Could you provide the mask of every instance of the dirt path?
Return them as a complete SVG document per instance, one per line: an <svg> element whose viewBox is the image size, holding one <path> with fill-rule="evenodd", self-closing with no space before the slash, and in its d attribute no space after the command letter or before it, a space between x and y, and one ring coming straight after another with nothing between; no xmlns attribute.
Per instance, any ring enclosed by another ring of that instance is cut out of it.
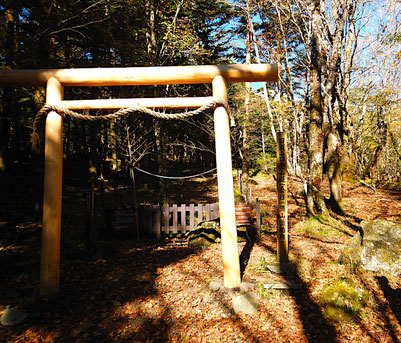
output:
<svg viewBox="0 0 401 343"><path fill-rule="evenodd" d="M65 246L62 252L61 290L59 299L51 301L40 300L37 295L39 273L38 266L38 250L40 239L28 226L24 237L20 237L15 244L0 248L3 269L0 292L0 316L8 306L19 306L28 312L28 318L23 324L13 327L0 327L0 342L11 342L255 342L401 342L401 279L391 279L387 290L374 275L355 273L337 263L342 244L356 232L357 219L381 218L400 222L401 192L376 191L357 185L345 184L345 206L351 217L328 223L316 233L305 224L299 224L305 210L297 206L293 197L289 198L291 246L290 259L296 267L296 272L286 278L265 270L266 263L275 260L275 184L272 178L256 178L252 187L254 196L259 198L270 226L253 247L249 256L245 256L245 243L238 244L242 259L248 261L242 278L259 296L259 308L255 315L235 314L230 303L240 293L222 290L213 291L208 288L211 280L222 280L221 246L216 244L205 250L197 251L170 240L156 242L114 241L112 249L101 258L89 261L79 251ZM360 316L353 321L338 324L327 318L319 300L319 295L324 285L337 277L349 277L369 291L369 299ZM264 283L284 279L302 286L297 290L268 290L262 287ZM202 187L209 200L215 198L215 187L205 182ZM299 184L293 180L289 186L294 195ZM303 203L299 196L296 201Z"/></svg>

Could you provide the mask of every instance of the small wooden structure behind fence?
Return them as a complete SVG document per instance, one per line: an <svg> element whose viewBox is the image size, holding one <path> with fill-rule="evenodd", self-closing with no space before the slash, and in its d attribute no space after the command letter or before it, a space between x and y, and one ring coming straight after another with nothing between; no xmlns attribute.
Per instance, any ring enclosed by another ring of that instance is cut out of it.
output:
<svg viewBox="0 0 401 343"><path fill-rule="evenodd" d="M171 206L169 205L142 205L140 212L140 220L147 234L155 234L159 239L162 233L169 234L170 232L175 233L184 233L193 229L198 224L203 221L213 220L219 218L219 207L218 203L210 203L208 204L192 204L188 205L184 204L179 205L175 204ZM253 214L252 217L252 225L258 229L261 227L260 206L258 199L257 198L255 204L251 204ZM237 207L242 209L243 205Z"/></svg>

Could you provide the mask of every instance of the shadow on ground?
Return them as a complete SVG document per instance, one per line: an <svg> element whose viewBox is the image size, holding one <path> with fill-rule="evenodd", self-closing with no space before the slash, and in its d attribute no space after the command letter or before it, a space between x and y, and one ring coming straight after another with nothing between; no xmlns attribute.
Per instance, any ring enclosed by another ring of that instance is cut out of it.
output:
<svg viewBox="0 0 401 343"><path fill-rule="evenodd" d="M122 314L122 304L129 302L143 301L152 296L157 292L153 284L158 274L158 269L177 262L195 253L195 250L185 247L173 249L164 249L162 243L149 242L141 246L132 242L134 246L127 247L127 242L118 241L114 243L125 245L124 249L117 248L118 252L114 255L108 258L93 261L83 260L78 257L62 259L60 286L60 292L57 298L52 300L38 298L38 273L19 276L15 273L9 274L9 279L4 281L3 285L9 285L18 284L18 290L13 290L9 286L7 292L1 298L0 303L4 306L10 305L19 307L28 312L28 318L25 323L16 327L1 327L0 334L7 340L23 335L28 331L37 330L49 334L54 333L59 341L88 341L105 342L118 339L115 335L119 328L131 321ZM162 315L157 321L153 318L148 318L144 314L136 324L134 332L124 336L124 339L131 338L139 341L143 341L150 336L157 341L162 341L167 338L168 326ZM17 281L19 277L23 278L25 286ZM14 264L16 268L21 261L17 259ZM8 267L13 268L13 261Z"/></svg>

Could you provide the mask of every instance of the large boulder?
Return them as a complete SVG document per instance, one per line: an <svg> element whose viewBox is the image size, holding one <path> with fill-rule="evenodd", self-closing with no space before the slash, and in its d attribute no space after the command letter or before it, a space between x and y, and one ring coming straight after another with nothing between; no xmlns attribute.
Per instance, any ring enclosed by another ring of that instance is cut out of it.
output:
<svg viewBox="0 0 401 343"><path fill-rule="evenodd" d="M339 262L349 264L356 268L376 272L380 274L386 274L397 275L401 274L401 224L378 219L371 221L363 221L361 224L361 231L346 242L339 258Z"/></svg>

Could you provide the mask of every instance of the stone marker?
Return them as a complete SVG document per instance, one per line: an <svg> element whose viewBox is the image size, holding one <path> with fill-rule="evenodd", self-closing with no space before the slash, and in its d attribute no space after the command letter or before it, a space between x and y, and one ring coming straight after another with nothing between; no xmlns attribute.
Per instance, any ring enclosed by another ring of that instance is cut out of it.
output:
<svg viewBox="0 0 401 343"><path fill-rule="evenodd" d="M247 314L253 315L253 314L257 313L258 303L258 297L256 293L249 292L249 293L242 294L236 297L232 300L232 304L234 312L237 314L241 312Z"/></svg>
<svg viewBox="0 0 401 343"><path fill-rule="evenodd" d="M1 325L6 326L11 326L20 324L24 322L27 317L27 313L24 312L14 308L9 308L4 312L1 318Z"/></svg>

